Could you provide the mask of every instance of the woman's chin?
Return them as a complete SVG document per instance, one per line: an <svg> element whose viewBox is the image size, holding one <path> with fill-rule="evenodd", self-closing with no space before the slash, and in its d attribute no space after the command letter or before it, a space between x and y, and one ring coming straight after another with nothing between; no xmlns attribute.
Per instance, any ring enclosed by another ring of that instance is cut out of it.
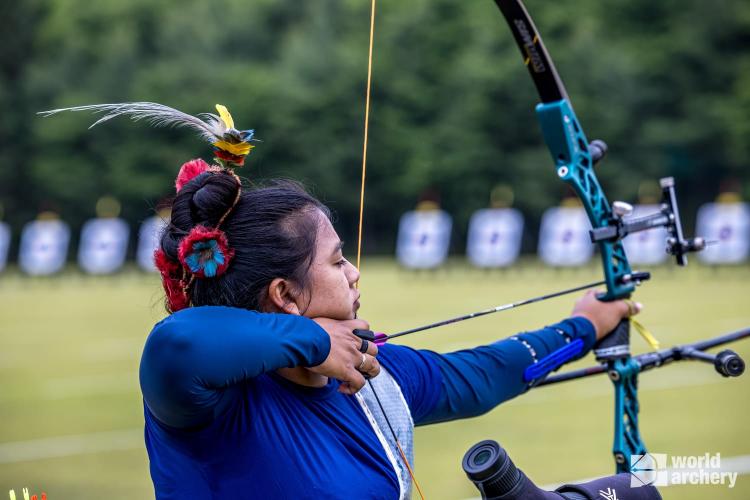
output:
<svg viewBox="0 0 750 500"><path fill-rule="evenodd" d="M355 308L347 312L338 311L320 312L316 312L315 314L311 314L305 313L304 316L310 318L327 318L333 320L341 321L352 320L357 318L357 313Z"/></svg>

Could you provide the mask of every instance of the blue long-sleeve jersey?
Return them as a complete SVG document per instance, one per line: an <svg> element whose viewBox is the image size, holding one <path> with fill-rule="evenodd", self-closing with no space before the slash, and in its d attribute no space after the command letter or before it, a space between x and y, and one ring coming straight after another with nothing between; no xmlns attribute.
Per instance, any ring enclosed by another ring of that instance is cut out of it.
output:
<svg viewBox="0 0 750 500"><path fill-rule="evenodd" d="M339 382L332 379L322 388L301 387L273 373L281 367L316 366L325 360L331 347L328 335L315 322L299 316L266 314L226 307L196 307L177 312L156 325L147 339L141 362L140 377L145 409L145 435L156 496L161 499L290 498L397 498L404 495L403 480L384 436L377 428L377 418L358 397L338 393ZM400 393L391 400L404 402L410 426L479 415L526 390L522 376L524 369L534 362L532 350L538 360L576 337L584 340L586 353L596 340L592 324L584 318L572 318L538 331L526 333L482 347L444 354L394 345L381 346L378 358L392 382L390 392Z"/></svg>

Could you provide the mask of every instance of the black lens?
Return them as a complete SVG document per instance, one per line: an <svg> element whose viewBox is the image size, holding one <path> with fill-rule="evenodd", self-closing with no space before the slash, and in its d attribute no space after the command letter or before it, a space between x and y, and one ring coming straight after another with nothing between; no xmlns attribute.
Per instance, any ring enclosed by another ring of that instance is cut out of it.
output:
<svg viewBox="0 0 750 500"><path fill-rule="evenodd" d="M486 463L492 456L492 454L489 450L483 449L478 452L473 458L473 463L476 465L482 465Z"/></svg>
<svg viewBox="0 0 750 500"><path fill-rule="evenodd" d="M490 440L485 440L473 446L464 456L463 465L464 470L468 476L473 481L483 481L497 472L501 465L505 462L507 455L497 442Z"/></svg>
<svg viewBox="0 0 750 500"><path fill-rule="evenodd" d="M468 450L463 459L463 468L468 477L478 488L485 498L499 497L515 488L523 477L503 448L496 442L491 439L478 443Z"/></svg>

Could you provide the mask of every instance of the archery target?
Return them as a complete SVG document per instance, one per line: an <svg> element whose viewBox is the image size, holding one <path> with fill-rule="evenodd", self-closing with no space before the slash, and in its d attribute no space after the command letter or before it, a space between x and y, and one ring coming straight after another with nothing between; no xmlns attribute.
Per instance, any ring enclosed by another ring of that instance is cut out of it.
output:
<svg viewBox="0 0 750 500"><path fill-rule="evenodd" d="M430 210L428 211L413 211L405 213L400 220L397 244L397 258L402 266L412 269L426 269L439 267L445 260L448 254L452 224L452 217L442 210Z"/></svg>
<svg viewBox="0 0 750 500"><path fill-rule="evenodd" d="M589 261L594 251L594 245L591 243L589 233L591 225L584 209L579 207L554 207L545 211L542 217L538 250L539 256L543 262L549 265L559 267L570 267L583 265Z"/></svg>
<svg viewBox="0 0 750 500"><path fill-rule="evenodd" d="M697 218L696 235L705 238L706 241L711 242L705 249L697 254L698 259L707 264L736 264L747 260L750 253L750 203L710 203L700 207Z"/></svg>
<svg viewBox="0 0 750 500"><path fill-rule="evenodd" d="M70 239L70 229L65 222L58 220L38 220L26 224L22 231L19 258L19 265L24 272L31 275L47 275L55 273L61 270L66 262L68 247Z"/></svg>
<svg viewBox="0 0 750 500"><path fill-rule="evenodd" d="M98 218L87 221L83 226L78 256L79 265L85 271L91 274L109 274L118 270L123 264L126 256L129 233L129 227L124 220L117 218Z"/></svg>
<svg viewBox="0 0 750 500"><path fill-rule="evenodd" d="M167 226L169 222L168 220L159 216L153 216L142 223L139 232L139 237L136 258L138 265L145 271L152 272L156 271L154 260L154 253L159 247L161 237L164 230Z"/></svg>
<svg viewBox="0 0 750 500"><path fill-rule="evenodd" d="M668 236L667 230L663 227L660 227L630 234L623 239L623 243L629 262L633 264L652 265L663 263L668 257L666 250L666 241ZM624 217L625 222L631 220L660 212L660 205L636 205L631 215Z"/></svg>
<svg viewBox="0 0 750 500"><path fill-rule="evenodd" d="M9 247L10 245L11 234L10 227L6 223L0 222L0 272L6 267Z"/></svg>
<svg viewBox="0 0 750 500"><path fill-rule="evenodd" d="M477 267L488 268L510 266L517 258L520 251L524 220L520 212L515 209L507 208L505 209L482 209L474 213L470 219L467 246L467 254L470 261Z"/></svg>

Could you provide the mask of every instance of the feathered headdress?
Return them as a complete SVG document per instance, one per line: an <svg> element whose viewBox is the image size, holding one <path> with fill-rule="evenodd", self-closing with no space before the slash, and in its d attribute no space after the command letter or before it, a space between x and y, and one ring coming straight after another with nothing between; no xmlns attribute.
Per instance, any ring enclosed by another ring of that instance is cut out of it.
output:
<svg viewBox="0 0 750 500"><path fill-rule="evenodd" d="M237 130L231 115L225 106L216 104L218 115L207 113L193 116L162 104L147 102L90 105L42 111L38 114L46 117L66 111L87 111L104 114L90 128L119 116L128 116L134 121L144 120L155 126L178 127L188 128L198 132L202 138L212 144L218 165L212 166L200 159L192 160L183 164L175 182L177 193L194 178L206 171L232 175L237 183L236 197L212 229L197 224L180 240L177 257L169 257L161 247L155 251L155 263L160 272L167 299L168 311L174 312L190 306L189 290L195 279L216 278L225 273L234 256L234 249L230 247L228 239L221 227L240 199L241 181L232 169L242 166L245 158L253 148L254 130Z"/></svg>
<svg viewBox="0 0 750 500"><path fill-rule="evenodd" d="M178 110L161 104L149 102L124 103L89 105L43 111L37 114L47 117L66 111L88 111L105 114L88 128L91 128L118 116L128 116L135 121L145 120L153 126L182 127L191 129L199 133L202 138L212 144L215 156L220 165L226 168L234 168L242 166L245 158L254 147L251 143L257 140L253 138L254 130L239 130L235 128L233 119L226 107L220 104L215 105L218 115L211 113L204 113L194 116L185 113Z"/></svg>

